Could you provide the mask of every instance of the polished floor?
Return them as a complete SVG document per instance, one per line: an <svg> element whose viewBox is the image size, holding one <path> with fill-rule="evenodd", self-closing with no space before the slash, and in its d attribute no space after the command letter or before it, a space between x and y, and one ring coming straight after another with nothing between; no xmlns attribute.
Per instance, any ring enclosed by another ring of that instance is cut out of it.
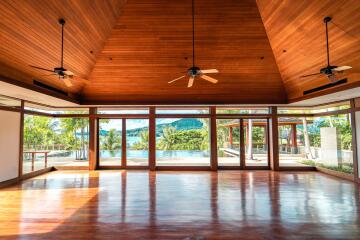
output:
<svg viewBox="0 0 360 240"><path fill-rule="evenodd" d="M0 190L0 239L218 239L360 239L360 201L359 186L351 182L315 172L230 171L206 172L174 172L122 171L57 171L28 180L20 184Z"/></svg>

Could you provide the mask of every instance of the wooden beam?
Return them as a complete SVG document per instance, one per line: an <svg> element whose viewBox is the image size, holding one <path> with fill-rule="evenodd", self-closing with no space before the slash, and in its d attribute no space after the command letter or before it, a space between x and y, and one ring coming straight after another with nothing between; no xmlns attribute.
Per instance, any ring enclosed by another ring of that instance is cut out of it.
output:
<svg viewBox="0 0 360 240"><path fill-rule="evenodd" d="M210 143L211 161L211 170L215 171L218 169L218 165L217 146L217 136L216 117L216 107L210 107Z"/></svg>
<svg viewBox="0 0 360 240"><path fill-rule="evenodd" d="M77 96L73 97L71 96L65 95L39 87L38 86L27 83L9 78L0 75L0 81L4 82L23 88L43 94L53 97L68 101L74 103L80 104L79 97Z"/></svg>
<svg viewBox="0 0 360 240"><path fill-rule="evenodd" d="M156 169L156 128L155 111L155 107L150 107L149 112L149 168L151 171L155 171Z"/></svg>
<svg viewBox="0 0 360 240"><path fill-rule="evenodd" d="M270 137L269 142L270 162L270 166L271 170L278 171L279 169L279 163L278 136L278 122L277 111L277 107L270 107L271 116L269 120L269 133Z"/></svg>
<svg viewBox="0 0 360 240"><path fill-rule="evenodd" d="M92 106L89 110L89 170L95 170L97 169L99 165L98 152L98 120L96 117L96 113L97 109L93 107Z"/></svg>

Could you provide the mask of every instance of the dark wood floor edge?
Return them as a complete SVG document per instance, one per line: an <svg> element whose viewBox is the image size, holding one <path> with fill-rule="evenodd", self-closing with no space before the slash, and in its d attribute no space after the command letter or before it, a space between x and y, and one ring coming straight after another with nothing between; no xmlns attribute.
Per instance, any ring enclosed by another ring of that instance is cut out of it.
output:
<svg viewBox="0 0 360 240"><path fill-rule="evenodd" d="M56 168L52 167L47 167L49 168L46 168L32 172L25 174L22 175L20 179L20 180L24 180L38 176L52 171L56 171Z"/></svg>
<svg viewBox="0 0 360 240"><path fill-rule="evenodd" d="M297 167L282 167L280 166L278 171L316 171L316 167L311 166Z"/></svg>
<svg viewBox="0 0 360 240"><path fill-rule="evenodd" d="M0 182L0 189L5 188L9 186L13 185L19 182L20 181L22 181L17 177L12 179L11 179Z"/></svg>
<svg viewBox="0 0 360 240"><path fill-rule="evenodd" d="M60 171L65 170L89 170L89 167L87 166L54 166L52 167L56 170L62 170Z"/></svg>
<svg viewBox="0 0 360 240"><path fill-rule="evenodd" d="M157 171L214 171L211 168L211 166L158 166L154 169Z"/></svg>
<svg viewBox="0 0 360 240"><path fill-rule="evenodd" d="M359 184L360 182L356 181L353 175L329 169L320 167L315 167L317 171L321 172L322 173L335 177L350 181Z"/></svg>
<svg viewBox="0 0 360 240"><path fill-rule="evenodd" d="M56 171L57 170L53 167L49 167L44 169L39 170L29 173L25 174L20 177L15 178L11 179L1 182L0 183L0 189L4 188L17 184L22 181L35 177L45 174L52 171Z"/></svg>

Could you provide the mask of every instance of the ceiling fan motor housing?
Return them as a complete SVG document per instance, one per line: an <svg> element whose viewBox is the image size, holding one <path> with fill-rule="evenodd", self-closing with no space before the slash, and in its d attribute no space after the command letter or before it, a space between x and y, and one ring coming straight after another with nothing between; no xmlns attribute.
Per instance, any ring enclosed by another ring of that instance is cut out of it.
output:
<svg viewBox="0 0 360 240"><path fill-rule="evenodd" d="M65 74L63 72L67 70L61 67L56 67L58 68L54 68L54 71L56 74L63 75Z"/></svg>
<svg viewBox="0 0 360 240"><path fill-rule="evenodd" d="M321 69L320 72L321 73L328 75L331 75L333 73L332 70L333 69L337 68L337 66L328 66L326 67Z"/></svg>
<svg viewBox="0 0 360 240"><path fill-rule="evenodd" d="M194 67L189 68L188 70L188 74L191 76L196 76L201 75L201 71L199 67L194 66Z"/></svg>

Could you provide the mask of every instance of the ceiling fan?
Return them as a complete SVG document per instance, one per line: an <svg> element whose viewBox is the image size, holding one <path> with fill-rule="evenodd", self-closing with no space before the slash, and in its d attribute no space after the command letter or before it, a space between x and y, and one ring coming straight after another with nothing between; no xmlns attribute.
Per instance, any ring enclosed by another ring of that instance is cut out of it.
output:
<svg viewBox="0 0 360 240"><path fill-rule="evenodd" d="M195 64L195 11L194 0L192 0L192 58L193 62L192 67L187 70L187 74L189 77L189 79L187 87L192 87L194 82L195 77L199 77L205 80L215 84L219 81L218 80L209 76L205 75L206 74L212 73L216 73L220 72L216 69L210 69L202 70L198 67ZM186 77L186 75L180 77L170 81L167 83L172 83Z"/></svg>
<svg viewBox="0 0 360 240"><path fill-rule="evenodd" d="M80 80L84 82L86 82L89 80L82 79L75 76L74 73L68 70L63 67L64 58L63 58L64 38L64 30L65 20L63 19L59 19L59 25L60 23L62 28L61 37L61 65L60 67L56 67L52 70L36 66L34 66L30 65L30 67L42 70L53 73L49 75L43 75L46 76L50 76L55 75L59 77L59 79L63 80L64 84L68 87L70 87L73 85L70 79L74 79L75 77Z"/></svg>
<svg viewBox="0 0 360 240"><path fill-rule="evenodd" d="M301 78L306 77L318 75L322 74L327 76L330 81L333 82L333 83L338 81L336 74L337 73L341 73L345 70L351 69L353 67L349 66L331 66L330 63L329 49L328 38L328 24L332 19L332 18L328 16L326 17L325 17L323 21L324 21L326 30L326 39L327 59L327 66L323 68L321 68L319 73L315 73L307 75L301 76Z"/></svg>

